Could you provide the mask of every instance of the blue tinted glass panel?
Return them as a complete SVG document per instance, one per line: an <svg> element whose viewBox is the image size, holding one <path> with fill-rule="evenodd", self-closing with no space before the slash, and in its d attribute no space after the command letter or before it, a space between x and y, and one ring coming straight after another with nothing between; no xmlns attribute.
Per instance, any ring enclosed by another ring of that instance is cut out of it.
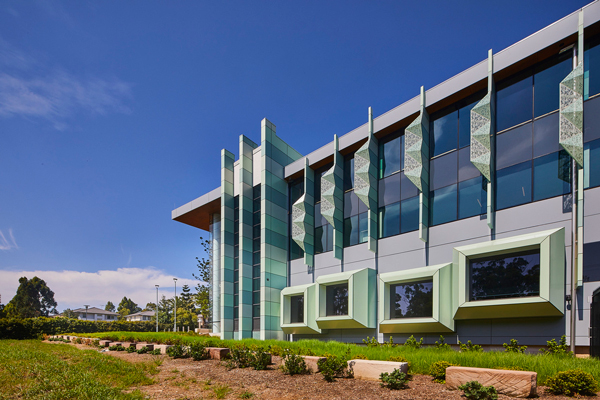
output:
<svg viewBox="0 0 600 400"><path fill-rule="evenodd" d="M458 192L459 202L459 219L461 219L483 214L487 213L487 194L486 189L487 181L482 176L465 181L460 182L458 187L459 193Z"/></svg>
<svg viewBox="0 0 600 400"><path fill-rule="evenodd" d="M516 82L512 80L507 81L498 85L496 108L497 120L496 119L497 132L499 132L532 119L533 111L533 80L532 76L528 76L523 79ZM558 88L555 89L558 93Z"/></svg>
<svg viewBox="0 0 600 400"><path fill-rule="evenodd" d="M388 205L380 208L379 220L380 222L380 237L382 238L391 236L396 235L400 233L400 202Z"/></svg>
<svg viewBox="0 0 600 400"><path fill-rule="evenodd" d="M401 233L404 233L417 230L419 229L419 196L402 201L401 204Z"/></svg>
<svg viewBox="0 0 600 400"><path fill-rule="evenodd" d="M358 220L358 216L353 216L344 220L344 247L346 247L358 244L359 232Z"/></svg>
<svg viewBox="0 0 600 400"><path fill-rule="evenodd" d="M459 147L461 148L470 145L470 115L471 109L481 100L479 100L459 109Z"/></svg>
<svg viewBox="0 0 600 400"><path fill-rule="evenodd" d="M400 182L401 190L401 200L411 198L418 195L419 193L417 188L405 175L403 171L400 175L400 179L401 183Z"/></svg>
<svg viewBox="0 0 600 400"><path fill-rule="evenodd" d="M584 144L584 163L585 167L584 172L584 188L595 187L600 186L600 139L590 142Z"/></svg>
<svg viewBox="0 0 600 400"><path fill-rule="evenodd" d="M430 149L431 157L442 154L446 152L457 148L458 140L458 111L454 111L449 114L434 120L433 121L430 126L431 131L430 134L431 139L430 142Z"/></svg>
<svg viewBox="0 0 600 400"><path fill-rule="evenodd" d="M600 96L595 98L584 102L584 142L587 142L598 139L600 138Z"/></svg>
<svg viewBox="0 0 600 400"><path fill-rule="evenodd" d="M534 159L534 171L533 200L535 201L560 195L570 193L571 189L570 180L571 182L571 159L565 150L557 152L538 158Z"/></svg>
<svg viewBox="0 0 600 400"><path fill-rule="evenodd" d="M470 297L471 301L534 296L540 296L540 255L539 250L535 250L511 255L502 255L472 260L469 260L469 277Z"/></svg>
<svg viewBox="0 0 600 400"><path fill-rule="evenodd" d="M558 112L534 121L533 127L533 157L537 157L558 151L562 148L559 144L559 114Z"/></svg>
<svg viewBox="0 0 600 400"><path fill-rule="evenodd" d="M455 184L431 192L430 204L431 222L432 225L436 225L456 220L457 218L457 185Z"/></svg>
<svg viewBox="0 0 600 400"><path fill-rule="evenodd" d="M423 318L432 317L433 313L433 281L418 282L403 284L390 285L390 319L403 318Z"/></svg>
<svg viewBox="0 0 600 400"><path fill-rule="evenodd" d="M359 214L358 219L359 217L359 243L365 243L368 239L368 217L366 212L362 212L364 213Z"/></svg>
<svg viewBox="0 0 600 400"><path fill-rule="evenodd" d="M430 174L431 172L430 188L433 190L456 183L457 181L457 171L458 161L457 163L458 152L455 151L451 153L431 160L430 165Z"/></svg>
<svg viewBox="0 0 600 400"><path fill-rule="evenodd" d="M571 52L566 52L556 57L558 63L534 74L534 118L559 109L559 84L572 70L573 61Z"/></svg>
<svg viewBox="0 0 600 400"><path fill-rule="evenodd" d="M346 218L354 215L358 215L359 211L359 205L360 201L354 191L344 193L344 218Z"/></svg>
<svg viewBox="0 0 600 400"><path fill-rule="evenodd" d="M585 99L600 93L600 37L597 37L586 43L586 49L584 53L584 60L585 76L584 87Z"/></svg>
<svg viewBox="0 0 600 400"><path fill-rule="evenodd" d="M532 198L531 188L532 184L531 169L531 161L519 164L497 171L496 175L497 179L496 202L498 210L530 202Z"/></svg>
<svg viewBox="0 0 600 400"><path fill-rule="evenodd" d="M401 170L403 166L402 161L403 142L404 136L400 136L387 142L380 144L380 178L383 178L393 173Z"/></svg>
<svg viewBox="0 0 600 400"><path fill-rule="evenodd" d="M397 202L400 200L400 186L401 174L397 173L379 181L379 186L378 199L380 207L389 204Z"/></svg>
<svg viewBox="0 0 600 400"><path fill-rule="evenodd" d="M344 164L344 191L351 189L354 187L354 157L352 156L346 158Z"/></svg>
<svg viewBox="0 0 600 400"><path fill-rule="evenodd" d="M497 148L496 168L500 169L532 159L532 124L527 124L503 133L497 136L496 142Z"/></svg>
<svg viewBox="0 0 600 400"><path fill-rule="evenodd" d="M459 150L458 155L459 160L458 173L458 182L463 181L477 177L482 175L479 171L473 164L470 160L470 147Z"/></svg>
<svg viewBox="0 0 600 400"><path fill-rule="evenodd" d="M316 228L315 229L315 235L314 240L315 250L315 254L319 254L323 252L326 247L326 237L324 234L323 227L321 226Z"/></svg>

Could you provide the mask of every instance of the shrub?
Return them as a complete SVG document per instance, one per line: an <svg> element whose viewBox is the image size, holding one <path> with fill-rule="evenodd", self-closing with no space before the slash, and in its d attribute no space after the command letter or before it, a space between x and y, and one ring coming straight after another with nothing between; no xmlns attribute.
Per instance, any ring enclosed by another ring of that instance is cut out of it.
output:
<svg viewBox="0 0 600 400"><path fill-rule="evenodd" d="M382 382L380 385L389 389L393 390L397 390L406 388L406 383L408 382L408 378L406 374L402 372L398 369L394 369L393 373L386 373L388 372L381 373L380 378Z"/></svg>
<svg viewBox="0 0 600 400"><path fill-rule="evenodd" d="M189 356L182 345L180 344L175 344L168 348L167 347L166 354L175 359L180 358L185 358L189 357Z"/></svg>
<svg viewBox="0 0 600 400"><path fill-rule="evenodd" d="M132 353L136 352L136 348L132 346L130 346L126 348L127 353Z"/></svg>
<svg viewBox="0 0 600 400"><path fill-rule="evenodd" d="M434 378L434 382L441 383L445 383L446 372L446 368L454 365L450 363L442 360L443 361L438 361L433 363L430 367L429 374Z"/></svg>
<svg viewBox="0 0 600 400"><path fill-rule="evenodd" d="M523 353L527 350L527 346L520 346L518 345L518 341L515 339L511 339L509 344L505 343L503 345L504 349L505 347L505 352Z"/></svg>
<svg viewBox="0 0 600 400"><path fill-rule="evenodd" d="M252 353L244 344L233 346L230 350L230 354L231 360L228 367L233 368L245 368L251 366L251 362L253 357Z"/></svg>
<svg viewBox="0 0 600 400"><path fill-rule="evenodd" d="M567 371L562 371L546 380L546 386L548 387L549 391L555 394L563 394L568 396L581 395L587 395L591 396L596 394L599 389L596 381L592 375L581 370L569 370Z"/></svg>
<svg viewBox="0 0 600 400"><path fill-rule="evenodd" d="M451 346L445 342L445 338L441 335L440 334L439 343L437 340L434 345L436 349L443 350L450 350L451 348Z"/></svg>
<svg viewBox="0 0 600 400"><path fill-rule="evenodd" d="M555 339L547 341L547 349L542 349L538 350L543 354L550 355L573 356L573 353L569 350L569 346L566 342L566 335L562 335L558 344Z"/></svg>
<svg viewBox="0 0 600 400"><path fill-rule="evenodd" d="M137 353L140 354L145 354L149 352L148 347L144 346L141 348L136 350Z"/></svg>
<svg viewBox="0 0 600 400"><path fill-rule="evenodd" d="M482 352L483 350L481 346L473 344L469 339L468 342L465 344L459 341L458 343L460 348L461 353L462 352Z"/></svg>
<svg viewBox="0 0 600 400"><path fill-rule="evenodd" d="M161 350L159 349L153 349L155 350L149 351L149 354L153 355L157 355L157 356L161 355Z"/></svg>
<svg viewBox="0 0 600 400"><path fill-rule="evenodd" d="M320 371L324 378L328 382L333 382L336 377L342 377L347 364L346 360L339 358L335 355L330 354L326 352L325 358L318 361L318 366Z"/></svg>
<svg viewBox="0 0 600 400"><path fill-rule="evenodd" d="M109 347L109 350L112 351L124 351L125 349L122 345L118 344L120 345L114 345Z"/></svg>
<svg viewBox="0 0 600 400"><path fill-rule="evenodd" d="M250 365L256 370L265 370L271 361L271 355L264 350L266 349L262 347L258 347L251 356Z"/></svg>
<svg viewBox="0 0 600 400"><path fill-rule="evenodd" d="M480 383L476 381L471 381L457 387L465 392L463 393L468 400L497 400L498 397L496 389L492 386L485 387Z"/></svg>
<svg viewBox="0 0 600 400"><path fill-rule="evenodd" d="M356 354L351 358L356 359L367 360L369 359L366 355L362 354Z"/></svg>
<svg viewBox="0 0 600 400"><path fill-rule="evenodd" d="M404 346L410 347L416 349L421 348L421 347L423 343L423 338L420 339L420 341L417 341L412 334L406 341L404 344ZM390 339L391 341L391 336Z"/></svg>
<svg viewBox="0 0 600 400"><path fill-rule="evenodd" d="M387 361L398 362L406 362L407 364L407 371L409 371L411 367L411 364L405 357L398 355L394 356L389 356Z"/></svg>
<svg viewBox="0 0 600 400"><path fill-rule="evenodd" d="M375 336L371 338L367 336L367 338L365 339L363 339L363 343L369 347L378 347L380 344L376 338Z"/></svg>
<svg viewBox="0 0 600 400"><path fill-rule="evenodd" d="M279 356L283 356L285 353L284 349L281 346L277 345L271 345L269 349L269 350L272 355Z"/></svg>
<svg viewBox="0 0 600 400"><path fill-rule="evenodd" d="M80 338L78 337L74 339L73 338L73 343L78 344L82 344L83 342L84 341Z"/></svg>
<svg viewBox="0 0 600 400"><path fill-rule="evenodd" d="M289 353L285 355L281 369L284 374L293 375L300 374L304 374L308 372L306 364L303 357L297 354Z"/></svg>
<svg viewBox="0 0 600 400"><path fill-rule="evenodd" d="M192 358L194 361L198 361L202 360L207 359L209 355L205 345L204 343L198 341L194 341L194 342L190 344L188 353Z"/></svg>
<svg viewBox="0 0 600 400"><path fill-rule="evenodd" d="M312 349L308 348L299 348L297 352L297 354L301 355L312 356L316 356L316 355Z"/></svg>

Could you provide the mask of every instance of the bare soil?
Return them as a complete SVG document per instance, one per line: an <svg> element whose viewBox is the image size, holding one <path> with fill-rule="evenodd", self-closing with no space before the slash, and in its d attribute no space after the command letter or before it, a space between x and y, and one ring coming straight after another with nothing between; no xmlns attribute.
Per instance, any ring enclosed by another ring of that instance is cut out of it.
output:
<svg viewBox="0 0 600 400"><path fill-rule="evenodd" d="M293 376L284 375L279 369L281 362L280 357L273 357L273 364L265 371L256 371L250 368L229 370L224 363L214 360L194 361L190 359L173 359L164 355L158 356L112 351L104 351L107 355L119 358L132 363L151 362L156 358L162 360L158 374L153 376L155 384L130 389L138 389L151 399L187 400L196 399L215 399L215 388L225 385L232 389L224 399L236 399L246 392L250 392L253 399L279 400L308 399L346 400L351 399L380 399L427 400L438 399L463 400L462 391L447 390L444 384L434 383L431 377L426 375L413 375L406 390L391 390L380 387L379 382L351 379L338 379L332 383L325 382L320 374L297 375ZM565 400L573 398L548 394L545 387L538 387L538 399ZM498 400L514 399L508 396L499 395ZM84 345L74 345L82 349L91 349Z"/></svg>

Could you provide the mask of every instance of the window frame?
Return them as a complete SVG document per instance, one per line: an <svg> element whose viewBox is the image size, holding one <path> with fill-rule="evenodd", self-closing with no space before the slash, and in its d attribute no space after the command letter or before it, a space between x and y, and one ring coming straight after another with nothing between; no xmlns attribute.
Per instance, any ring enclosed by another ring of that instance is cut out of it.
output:
<svg viewBox="0 0 600 400"><path fill-rule="evenodd" d="M280 326L285 334L317 334L321 333L321 329L316 325L316 313L317 309L316 296L317 284L311 284L286 287L281 292ZM304 322L291 323L291 298L297 296L304 295Z"/></svg>

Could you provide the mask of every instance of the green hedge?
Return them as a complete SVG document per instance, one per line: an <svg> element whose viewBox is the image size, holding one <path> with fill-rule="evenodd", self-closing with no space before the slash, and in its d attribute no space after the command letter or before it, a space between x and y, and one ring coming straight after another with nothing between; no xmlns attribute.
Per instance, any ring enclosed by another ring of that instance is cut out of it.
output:
<svg viewBox="0 0 600 400"><path fill-rule="evenodd" d="M40 338L43 334L84 333L118 331L145 332L153 331L157 328L154 322L128 321L89 321L60 317L54 318L38 317L40 318L16 319L0 319L0 339L35 339Z"/></svg>

